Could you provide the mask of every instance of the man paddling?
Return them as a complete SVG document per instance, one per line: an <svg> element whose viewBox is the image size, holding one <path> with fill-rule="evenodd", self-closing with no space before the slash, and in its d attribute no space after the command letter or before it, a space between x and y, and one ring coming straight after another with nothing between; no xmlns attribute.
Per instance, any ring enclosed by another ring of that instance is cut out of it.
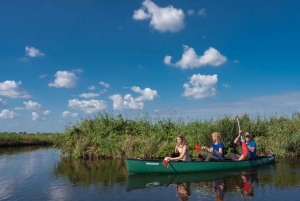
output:
<svg viewBox="0 0 300 201"><path fill-rule="evenodd" d="M239 154L230 153L229 155L232 160L237 161L243 160L254 159L256 158L256 144L252 139L251 141L251 136L249 132L247 132L243 135L245 136L245 141L247 148L247 153L246 157L244 154L239 155ZM234 143L240 146L242 146L243 139L241 140L239 140L241 136L242 132L243 131L239 130L239 133L237 137L234 141Z"/></svg>

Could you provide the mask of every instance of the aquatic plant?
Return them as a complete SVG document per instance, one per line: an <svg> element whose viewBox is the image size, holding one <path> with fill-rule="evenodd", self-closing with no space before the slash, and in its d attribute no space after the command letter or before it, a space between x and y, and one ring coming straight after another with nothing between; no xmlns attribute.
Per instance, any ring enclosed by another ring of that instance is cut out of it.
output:
<svg viewBox="0 0 300 201"><path fill-rule="evenodd" d="M67 126L65 131L54 139L54 146L61 149L62 153L75 158L123 158L127 157L150 158L161 158L172 152L176 143L176 136L180 133L185 134L190 146L190 153L194 158L199 154L193 150L194 144L205 145L211 145L211 133L217 131L221 133L224 142L226 146L226 155L230 152L240 152L240 148L232 143L238 134L238 127L235 118L230 116L221 117L215 120L211 119L209 120L189 119L186 122L183 117L177 118L171 116L168 118L160 118L159 115L152 117L146 113L139 115L132 120L127 117L120 114L116 115L112 113L100 113L92 118L85 118L73 125ZM241 114L240 119L241 130L250 132L253 138L257 143L257 153L260 155L276 153L278 157L294 157L300 155L300 130L299 126L300 120L300 113L295 113L292 117L284 116L277 117L276 115L269 117L258 115L251 117L246 114Z"/></svg>

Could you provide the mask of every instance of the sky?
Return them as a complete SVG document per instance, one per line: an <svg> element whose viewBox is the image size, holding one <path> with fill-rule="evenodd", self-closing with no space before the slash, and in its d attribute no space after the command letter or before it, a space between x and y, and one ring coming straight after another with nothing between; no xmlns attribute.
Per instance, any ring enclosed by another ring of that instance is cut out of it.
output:
<svg viewBox="0 0 300 201"><path fill-rule="evenodd" d="M260 0L245 1L235 0L125 0L76 0L72 1L60 0L20 0L16 1L2 0L0 6L0 132L63 132L67 126L78 123L84 118L92 118L105 111L115 115L120 114L133 119L138 116L147 114L152 117L169 118L183 118L188 121L211 119L240 115L246 112L250 117L265 116L290 116L300 110L300 1Z"/></svg>

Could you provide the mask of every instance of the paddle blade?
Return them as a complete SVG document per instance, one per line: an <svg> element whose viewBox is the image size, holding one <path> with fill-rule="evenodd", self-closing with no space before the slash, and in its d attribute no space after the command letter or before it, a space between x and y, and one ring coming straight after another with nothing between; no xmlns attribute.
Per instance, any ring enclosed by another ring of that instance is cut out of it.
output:
<svg viewBox="0 0 300 201"><path fill-rule="evenodd" d="M245 158L248 154L248 150L245 142L243 140L242 143L242 153Z"/></svg>
<svg viewBox="0 0 300 201"><path fill-rule="evenodd" d="M200 152L201 148L199 145L195 145L194 148L195 146L195 151L198 152Z"/></svg>
<svg viewBox="0 0 300 201"><path fill-rule="evenodd" d="M167 160L163 160L162 163L166 168L169 168L169 162Z"/></svg>

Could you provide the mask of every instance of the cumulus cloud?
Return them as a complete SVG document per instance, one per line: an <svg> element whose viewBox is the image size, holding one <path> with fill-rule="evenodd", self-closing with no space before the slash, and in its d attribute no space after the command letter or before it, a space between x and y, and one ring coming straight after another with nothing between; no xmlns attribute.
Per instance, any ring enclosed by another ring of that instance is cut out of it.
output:
<svg viewBox="0 0 300 201"><path fill-rule="evenodd" d="M14 118L20 116L20 115L13 111L10 111L6 109L2 110L0 114L0 118Z"/></svg>
<svg viewBox="0 0 300 201"><path fill-rule="evenodd" d="M203 8L198 11L198 15L203 16L203 17L206 16L206 8Z"/></svg>
<svg viewBox="0 0 300 201"><path fill-rule="evenodd" d="M142 94L138 97L137 98L133 98L131 94L126 94L123 99L122 96L119 94L115 94L109 97L113 102L113 106L114 110L134 109L143 109L144 105L145 104L141 101L147 101L154 100L158 95L157 91L149 88L146 88L143 90L138 87L134 86L131 88L134 92Z"/></svg>
<svg viewBox="0 0 300 201"><path fill-rule="evenodd" d="M105 102L106 101L101 100L97 100L91 99L93 100L85 101L86 100L81 101L77 99L73 99L68 101L68 107L75 109L82 110L86 113L96 113L104 110L108 107L107 106Z"/></svg>
<svg viewBox="0 0 300 201"><path fill-rule="evenodd" d="M203 56L198 56L193 48L183 45L184 49L184 52L182 56L182 59L174 64L171 63L171 56L166 56L164 59L164 63L167 65L178 67L182 69L184 69L191 68L191 69L200 67L208 65L215 66L219 66L223 64L227 61L226 57L220 54L220 52L215 49L211 47L207 50L205 51Z"/></svg>
<svg viewBox="0 0 300 201"><path fill-rule="evenodd" d="M45 54L39 50L33 47L26 46L25 49L26 55L30 57L41 57L45 56Z"/></svg>
<svg viewBox="0 0 300 201"><path fill-rule="evenodd" d="M71 88L76 86L76 82L78 79L74 73L73 72L61 71L57 71L56 75L55 73L56 80L55 78L54 83L49 83L48 86L53 87L61 88L63 87L67 88Z"/></svg>
<svg viewBox="0 0 300 201"><path fill-rule="evenodd" d="M78 117L78 113L72 113L69 111L65 111L63 112L62 113L62 117L72 117L73 118Z"/></svg>
<svg viewBox="0 0 300 201"><path fill-rule="evenodd" d="M187 97L191 97L195 99L202 99L210 97L215 96L217 92L215 87L218 81L217 75L208 75L194 74L190 79L189 83L185 83L183 86L185 90L183 94L183 96Z"/></svg>
<svg viewBox="0 0 300 201"><path fill-rule="evenodd" d="M91 85L93 86L88 87L89 90L95 90L95 86Z"/></svg>
<svg viewBox="0 0 300 201"><path fill-rule="evenodd" d="M7 101L5 101L0 98L0 107L4 107L7 106Z"/></svg>
<svg viewBox="0 0 300 201"><path fill-rule="evenodd" d="M158 98L158 94L156 90L152 90L149 88L145 88L144 90L140 89L140 87L133 86L131 89L135 92L142 94L140 97L136 98L136 101L145 101L154 100L157 96Z"/></svg>
<svg viewBox="0 0 300 201"><path fill-rule="evenodd" d="M36 112L32 112L32 120L35 121L42 121L47 120L43 117L39 117L41 116Z"/></svg>
<svg viewBox="0 0 300 201"><path fill-rule="evenodd" d="M31 101L26 102L22 102L25 104L26 108L26 109L31 110L44 110L44 109L41 104L40 104L36 102L34 102L30 100Z"/></svg>
<svg viewBox="0 0 300 201"><path fill-rule="evenodd" d="M114 110L134 109L143 109L144 105L143 102L137 101L130 95L132 94L127 94L124 96L124 100L120 94L115 94L111 96L108 97L113 101L113 106Z"/></svg>
<svg viewBox="0 0 300 201"><path fill-rule="evenodd" d="M18 86L21 85L21 81L17 82L16 82L12 80L8 80L1 83L0 81L0 95L5 96L7 96L11 98L30 98L30 96L27 91L26 91Z"/></svg>
<svg viewBox="0 0 300 201"><path fill-rule="evenodd" d="M79 95L80 97L87 98L92 98L96 97L100 95L99 93L83 93Z"/></svg>
<svg viewBox="0 0 300 201"><path fill-rule="evenodd" d="M143 5L141 9L135 10L133 15L133 19L137 20L141 20L150 19L150 26L159 31L164 32L168 31L172 32L176 32L179 31L185 27L184 21L185 15L182 9L177 9L170 5L171 6L165 7L163 8L158 6L150 0L146 0L142 3Z"/></svg>
<svg viewBox="0 0 300 201"><path fill-rule="evenodd" d="M107 83L103 82L99 82L99 84L107 88L109 88L111 86Z"/></svg>

